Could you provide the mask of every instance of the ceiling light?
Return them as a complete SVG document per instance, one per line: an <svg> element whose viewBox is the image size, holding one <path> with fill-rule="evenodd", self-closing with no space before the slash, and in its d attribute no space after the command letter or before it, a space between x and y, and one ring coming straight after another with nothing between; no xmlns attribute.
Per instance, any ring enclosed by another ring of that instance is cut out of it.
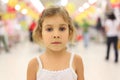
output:
<svg viewBox="0 0 120 80"><path fill-rule="evenodd" d="M84 12L84 8L82 7L81 7L77 10L80 12Z"/></svg>
<svg viewBox="0 0 120 80"><path fill-rule="evenodd" d="M16 10L19 11L21 7L19 7L21 6L17 4L15 7Z"/></svg>
<svg viewBox="0 0 120 80"><path fill-rule="evenodd" d="M61 0L61 4L62 6L66 6L68 2L68 0Z"/></svg>
<svg viewBox="0 0 120 80"><path fill-rule="evenodd" d="M40 0L30 0L32 4L38 11L39 12L41 13L44 9L44 7Z"/></svg>
<svg viewBox="0 0 120 80"><path fill-rule="evenodd" d="M97 0L89 0L87 1L91 4L94 4Z"/></svg>
<svg viewBox="0 0 120 80"><path fill-rule="evenodd" d="M83 4L83 8L86 9L90 7L90 6L87 2Z"/></svg>
<svg viewBox="0 0 120 80"><path fill-rule="evenodd" d="M4 3L8 3L10 1L8 0L0 0Z"/></svg>
<svg viewBox="0 0 120 80"><path fill-rule="evenodd" d="M23 13L21 14L27 14L27 9L23 9L21 12Z"/></svg>

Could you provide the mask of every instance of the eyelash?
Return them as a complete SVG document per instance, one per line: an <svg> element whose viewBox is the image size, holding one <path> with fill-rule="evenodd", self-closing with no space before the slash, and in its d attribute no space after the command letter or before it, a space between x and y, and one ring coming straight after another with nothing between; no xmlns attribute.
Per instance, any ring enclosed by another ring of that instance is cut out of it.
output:
<svg viewBox="0 0 120 80"><path fill-rule="evenodd" d="M53 29L54 28L47 28L46 31L51 32Z"/></svg>
<svg viewBox="0 0 120 80"><path fill-rule="evenodd" d="M61 31L65 31L67 29L64 27L60 27L59 30Z"/></svg>
<svg viewBox="0 0 120 80"><path fill-rule="evenodd" d="M65 31L67 29L65 27L61 27L60 26L59 31ZM48 28L45 30L49 32L53 31L53 28Z"/></svg>

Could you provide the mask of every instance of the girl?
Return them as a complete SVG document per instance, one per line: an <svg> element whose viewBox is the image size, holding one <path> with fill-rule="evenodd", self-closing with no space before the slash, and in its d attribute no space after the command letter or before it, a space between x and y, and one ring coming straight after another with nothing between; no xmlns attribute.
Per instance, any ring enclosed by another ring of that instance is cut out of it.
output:
<svg viewBox="0 0 120 80"><path fill-rule="evenodd" d="M73 25L72 24L71 19L68 13L65 9L66 8L61 7L53 6L55 7L51 7L44 10L39 20L38 25L35 29L33 35L33 39L38 43L43 43L46 48L45 52L36 58L32 59L28 65L27 74L27 80L84 80L84 73L83 64L82 60L80 56L76 54L73 54L67 51L66 48L66 43L67 45L68 41L72 41L75 33L75 29Z"/></svg>
<svg viewBox="0 0 120 80"><path fill-rule="evenodd" d="M119 57L117 45L118 43L118 33L120 30L119 31L120 25L120 24L117 20L115 15L114 12L112 12L108 14L107 17L106 21L105 22L105 28L107 39L107 49L106 60L109 60L110 47L112 43L113 43L115 54L115 63L119 62L118 61L118 57Z"/></svg>

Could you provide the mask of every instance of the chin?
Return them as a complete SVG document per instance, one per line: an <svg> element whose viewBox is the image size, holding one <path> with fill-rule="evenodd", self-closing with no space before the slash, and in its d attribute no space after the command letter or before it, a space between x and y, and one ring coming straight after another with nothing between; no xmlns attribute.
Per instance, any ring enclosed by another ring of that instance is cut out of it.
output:
<svg viewBox="0 0 120 80"><path fill-rule="evenodd" d="M63 48L59 47L55 47L50 49L53 51L54 51L58 52L66 49L66 47Z"/></svg>

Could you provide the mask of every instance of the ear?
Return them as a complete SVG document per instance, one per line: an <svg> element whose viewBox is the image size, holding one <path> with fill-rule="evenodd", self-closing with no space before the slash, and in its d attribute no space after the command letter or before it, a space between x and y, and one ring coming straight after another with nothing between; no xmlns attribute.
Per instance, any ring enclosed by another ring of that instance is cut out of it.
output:
<svg viewBox="0 0 120 80"><path fill-rule="evenodd" d="M68 38L70 42L72 39L72 35L73 37L72 32L70 29L69 33L69 37Z"/></svg>

